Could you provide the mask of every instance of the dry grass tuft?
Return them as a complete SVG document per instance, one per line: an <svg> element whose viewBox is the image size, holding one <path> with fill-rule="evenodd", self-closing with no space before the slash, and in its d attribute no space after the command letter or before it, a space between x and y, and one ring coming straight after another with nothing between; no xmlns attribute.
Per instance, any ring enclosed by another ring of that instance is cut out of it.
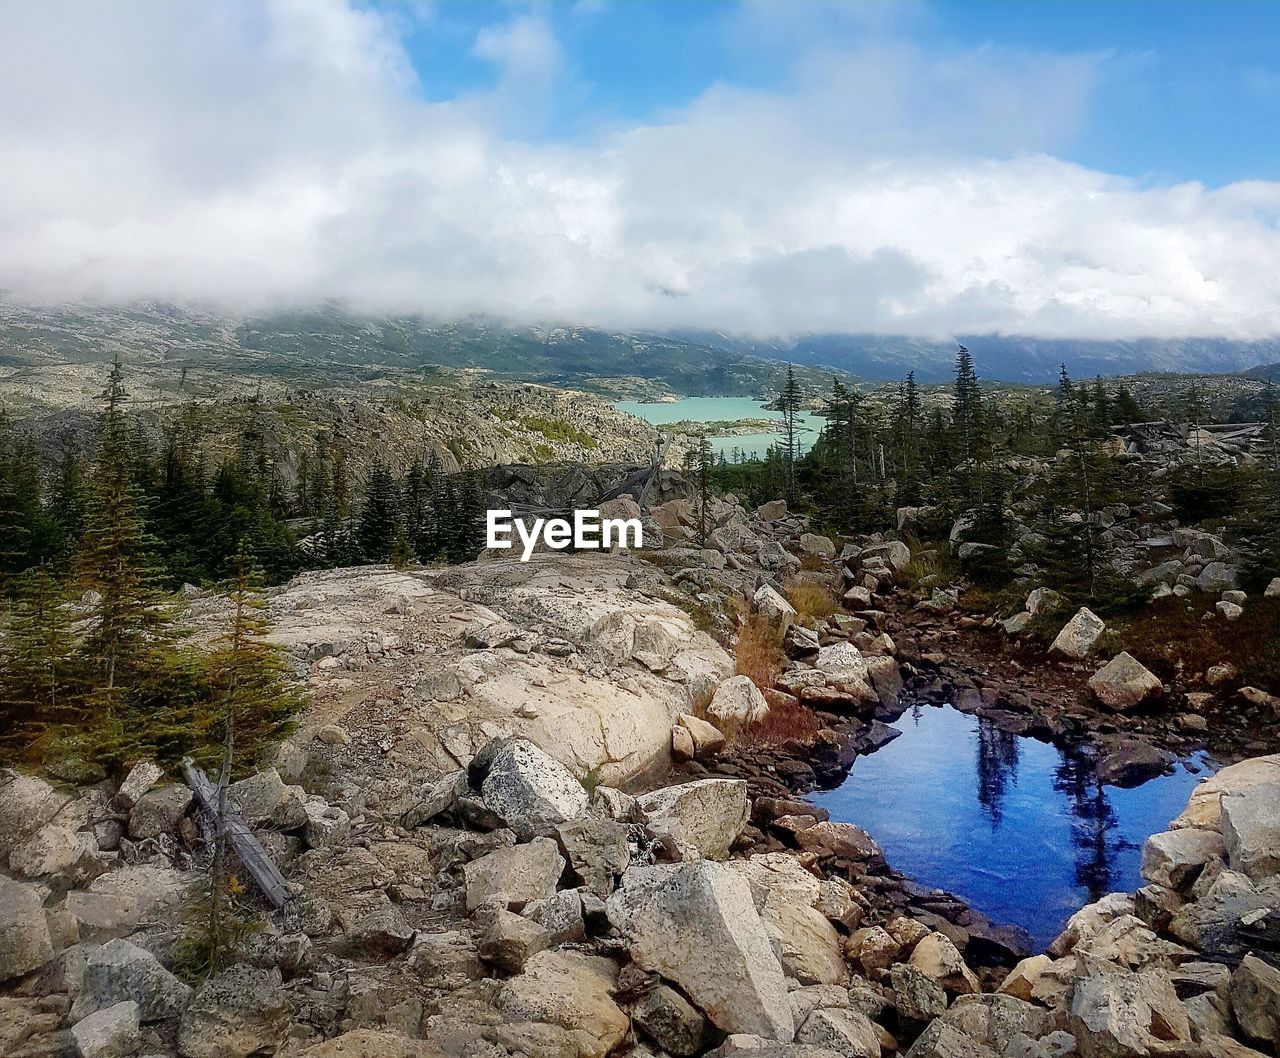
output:
<svg viewBox="0 0 1280 1058"><path fill-rule="evenodd" d="M734 647L735 673L748 676L762 692L771 692L782 669L785 658L781 645L781 632L761 614L748 614L742 617Z"/></svg>
<svg viewBox="0 0 1280 1058"><path fill-rule="evenodd" d="M789 579L783 584L783 591L791 605L796 609L799 620L806 624L824 621L841 610L840 602L833 591L824 585L807 580Z"/></svg>
<svg viewBox="0 0 1280 1058"><path fill-rule="evenodd" d="M770 712L765 719L751 728L751 735L755 741L769 743L782 743L792 740L810 742L821 729L821 725L812 710L790 695L775 691L766 691L765 695L770 705Z"/></svg>

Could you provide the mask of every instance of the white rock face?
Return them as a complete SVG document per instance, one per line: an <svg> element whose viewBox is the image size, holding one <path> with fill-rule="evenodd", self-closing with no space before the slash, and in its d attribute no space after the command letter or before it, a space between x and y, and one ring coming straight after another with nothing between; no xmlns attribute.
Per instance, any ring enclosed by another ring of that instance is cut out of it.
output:
<svg viewBox="0 0 1280 1058"><path fill-rule="evenodd" d="M652 833L670 837L684 859L704 858L718 860L728 859L730 847L746 826L749 810L746 781L731 779L703 779L658 790L636 799L638 817Z"/></svg>
<svg viewBox="0 0 1280 1058"><path fill-rule="evenodd" d="M1088 682L1090 689L1097 699L1113 710L1119 712L1131 709L1151 698L1157 697L1163 693L1163 686L1158 678L1127 652L1121 652L1091 677Z"/></svg>
<svg viewBox="0 0 1280 1058"><path fill-rule="evenodd" d="M1081 660L1089 655L1105 629L1105 622L1086 607L1081 607L1060 631L1049 648L1050 654L1076 660Z"/></svg>
<svg viewBox="0 0 1280 1058"><path fill-rule="evenodd" d="M502 744L493 755L481 788L481 793L486 806L504 820L521 840L553 835L557 827L585 813L589 806L589 798L581 782L563 765L526 739L514 739Z"/></svg>
<svg viewBox="0 0 1280 1058"><path fill-rule="evenodd" d="M763 695L750 678L744 675L736 675L721 683L707 708L708 715L721 730L731 736L764 719L769 714L769 706Z"/></svg>
<svg viewBox="0 0 1280 1058"><path fill-rule="evenodd" d="M794 1016L785 977L746 880L729 866L703 861L678 865L635 868L625 874L622 886L607 904L610 921L626 940L634 963L675 983L715 1025L727 1033L747 1033L787 1043L795 1036Z"/></svg>

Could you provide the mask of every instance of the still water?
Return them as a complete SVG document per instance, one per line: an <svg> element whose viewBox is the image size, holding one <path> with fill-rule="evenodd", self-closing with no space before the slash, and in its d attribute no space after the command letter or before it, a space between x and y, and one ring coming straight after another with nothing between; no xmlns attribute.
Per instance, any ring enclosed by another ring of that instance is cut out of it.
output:
<svg viewBox="0 0 1280 1058"><path fill-rule="evenodd" d="M674 402L662 403L619 402L615 405L619 410L630 413L658 426L687 421L702 423L731 422L747 419L772 419L781 426L782 417L779 412L766 409L762 403L749 398L713 397L686 397ZM762 458L769 446L778 443L779 433L775 431L709 438L714 452L733 460L735 452L741 452L744 458ZM811 447L825 423L824 418L805 412L800 417L800 447L803 452Z"/></svg>
<svg viewBox="0 0 1280 1058"><path fill-rule="evenodd" d="M859 757L842 787L811 796L837 820L855 823L868 831L881 846L890 864L923 885L952 891L994 921L1019 926L1042 948L1054 938L1070 915L1083 904L1111 891L1132 891L1141 885L1139 871L1142 843L1182 811L1192 789L1212 768L1203 754L1190 760L1198 775L1181 767L1131 790L1098 785L1087 758L1028 737L1013 735L950 707L920 706L910 710L894 725L904 733L871 756Z"/></svg>

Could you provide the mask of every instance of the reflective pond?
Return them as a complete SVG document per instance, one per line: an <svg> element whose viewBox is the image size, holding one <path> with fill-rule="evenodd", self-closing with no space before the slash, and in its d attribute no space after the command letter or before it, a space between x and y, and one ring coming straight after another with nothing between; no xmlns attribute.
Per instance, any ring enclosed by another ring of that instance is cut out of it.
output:
<svg viewBox="0 0 1280 1058"><path fill-rule="evenodd" d="M893 725L904 733L872 755L858 758L846 781L837 789L812 795L812 800L829 810L832 819L861 825L879 842L890 865L925 886L953 892L995 922L1022 927L1041 949L1054 938L1068 917L1083 904L1111 891L1132 891L1141 885L1139 871L1142 843L1181 812L1193 787L1213 769L1203 754L1175 766L1175 771L1128 790L1099 784L1086 755L999 730L989 722L945 706L915 706Z"/></svg>

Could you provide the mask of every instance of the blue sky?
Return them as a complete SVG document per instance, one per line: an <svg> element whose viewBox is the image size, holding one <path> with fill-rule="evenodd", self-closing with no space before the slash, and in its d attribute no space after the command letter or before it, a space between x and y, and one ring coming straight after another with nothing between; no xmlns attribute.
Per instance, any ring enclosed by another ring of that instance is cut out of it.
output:
<svg viewBox="0 0 1280 1058"><path fill-rule="evenodd" d="M1280 335L1280 61L1280 0L251 0L64 0L56 5L0 0L0 246L0 288L9 296L47 300L155 298L254 309L337 299L357 309L659 330L694 328L781 339L812 333L868 332L930 336L997 333L1074 338L1259 337Z"/></svg>
<svg viewBox="0 0 1280 1058"><path fill-rule="evenodd" d="M1091 57L1097 74L1086 118L1061 153L1087 166L1139 178L1203 181L1214 185L1249 179L1275 179L1280 168L1280 3L1275 0L934 0L926 5L902 2L870 22L825 18L832 47L849 46L892 33L936 54L992 48ZM562 49L564 73L552 113L528 134L547 139L574 139L611 122L660 120L665 109L685 104L717 81L784 90L794 75L785 41L753 39L737 25L742 12L738 0L562 0L530 7L549 22ZM514 7L508 0L437 0L409 23L408 48L426 96L442 100L492 84L494 66L473 51L477 33L510 20Z"/></svg>

